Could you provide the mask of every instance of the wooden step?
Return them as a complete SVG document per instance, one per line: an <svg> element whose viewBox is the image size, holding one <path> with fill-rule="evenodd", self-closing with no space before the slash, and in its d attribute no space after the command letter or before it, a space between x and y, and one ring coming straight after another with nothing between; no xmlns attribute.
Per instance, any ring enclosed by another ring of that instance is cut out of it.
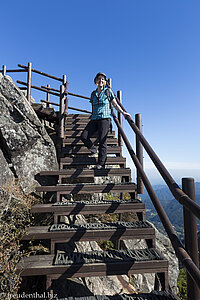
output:
<svg viewBox="0 0 200 300"><path fill-rule="evenodd" d="M66 300L110 300L179 300L179 298L171 292L163 291L153 291L149 293L143 293L127 294L113 295L115 296L105 295L88 296L80 297L67 297L62 300Z"/></svg>
<svg viewBox="0 0 200 300"><path fill-rule="evenodd" d="M36 187L36 191L41 192L58 192L61 194L81 194L102 193L110 193L108 192L117 193L124 193L135 192L137 187L135 183L129 182L131 183L118 183L98 184L87 184L89 183L81 184L61 184L54 186L44 186Z"/></svg>
<svg viewBox="0 0 200 300"><path fill-rule="evenodd" d="M81 130L81 131L84 130L87 124L88 123L84 124L66 124L64 127L64 129L65 131L72 130L72 131Z"/></svg>
<svg viewBox="0 0 200 300"><path fill-rule="evenodd" d="M67 117L67 119L78 119L76 118L80 119L85 118L89 119L91 116L91 114L68 114Z"/></svg>
<svg viewBox="0 0 200 300"><path fill-rule="evenodd" d="M83 131L85 129L86 125L87 124L67 124L69 125L65 125L64 130L65 131L78 131L76 130Z"/></svg>
<svg viewBox="0 0 200 300"><path fill-rule="evenodd" d="M125 200L95 201L88 201L86 200L74 202L69 201L45 204L36 204L31 207L31 213L55 213L59 215L72 215L81 214L85 215L92 214L107 214L111 213L138 212L144 214L145 210L145 204L137 199L133 199L129 200Z"/></svg>
<svg viewBox="0 0 200 300"><path fill-rule="evenodd" d="M163 273L165 277L165 285L168 286L168 279L167 275L168 269L168 261L161 256L158 251L154 249L131 250L127 251L121 250L93 251L86 253L59 253L56 255L37 255L24 258L18 263L16 272L23 276L55 275L54 279L58 278L63 274L66 278L87 277L115 275L135 274L154 273Z"/></svg>
<svg viewBox="0 0 200 300"><path fill-rule="evenodd" d="M62 146L69 145L71 146L76 145L83 145L83 143L80 138L76 137L75 138L71 138L63 139L62 144L64 145ZM113 145L118 146L118 140L115 138L108 138L107 141L107 145ZM91 138L91 141L95 143L97 139L95 138Z"/></svg>
<svg viewBox="0 0 200 300"><path fill-rule="evenodd" d="M104 223L88 223L81 225L59 224L54 224L50 226L36 226L28 228L28 233L21 239L23 240L52 239L56 242L69 242L86 241L109 240L114 241L119 239L123 240L128 239L146 239L155 240L155 229L147 222L138 221L136 222L126 222Z"/></svg>
<svg viewBox="0 0 200 300"><path fill-rule="evenodd" d="M82 114L77 114L71 115L73 114L69 114L67 115L66 116L66 120L72 120L70 119L74 120L75 118L75 120L80 119L80 120L85 119L91 119L91 114L84 114L86 115Z"/></svg>
<svg viewBox="0 0 200 300"><path fill-rule="evenodd" d="M97 159L94 157L68 157L64 158L61 158L60 161L60 168L62 169L66 166L70 167L88 165L96 165L97 163ZM125 167L126 165L126 158L122 157L107 157L106 164L107 165L118 165L122 167Z"/></svg>
<svg viewBox="0 0 200 300"><path fill-rule="evenodd" d="M131 177L131 169L129 168L113 168L95 169L82 169L75 168L71 169L64 169L52 171L42 171L40 172L40 176L61 176L64 178L82 178L87 177L85 178L92 177L99 177L110 176L108 177L117 176L121 176L129 178Z"/></svg>
<svg viewBox="0 0 200 300"><path fill-rule="evenodd" d="M78 146L72 144L71 146L65 146L62 150L62 154L65 155L77 154L78 155L89 155L92 153L85 147L80 145ZM114 146L110 147L107 147L107 154L116 154L120 155L122 152L122 150L120 146Z"/></svg>
<svg viewBox="0 0 200 300"><path fill-rule="evenodd" d="M89 120L90 119L84 119L86 118L81 119L83 118L79 119L68 119L68 117L65 121L65 125L77 124L81 124L79 125L84 124L88 124Z"/></svg>
<svg viewBox="0 0 200 300"><path fill-rule="evenodd" d="M82 130L77 130L71 131L73 130L67 130L69 131L64 131L64 135L66 138L71 137L80 137L82 133ZM109 130L108 135L108 137L115 137L115 131L110 132ZM96 137L99 135L96 133L91 137Z"/></svg>

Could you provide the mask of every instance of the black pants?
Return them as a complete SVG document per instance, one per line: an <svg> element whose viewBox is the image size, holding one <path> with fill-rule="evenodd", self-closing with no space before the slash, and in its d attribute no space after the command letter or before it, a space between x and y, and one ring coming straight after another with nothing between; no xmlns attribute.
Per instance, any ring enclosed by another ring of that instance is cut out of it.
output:
<svg viewBox="0 0 200 300"><path fill-rule="evenodd" d="M107 155L107 137L110 125L110 118L104 118L106 119L94 120L90 120L83 132L81 136L81 139L86 147L92 152L90 153L96 153L97 150L95 146L90 139L92 135L96 132L98 133L99 149L98 160L98 164L104 166L106 161Z"/></svg>

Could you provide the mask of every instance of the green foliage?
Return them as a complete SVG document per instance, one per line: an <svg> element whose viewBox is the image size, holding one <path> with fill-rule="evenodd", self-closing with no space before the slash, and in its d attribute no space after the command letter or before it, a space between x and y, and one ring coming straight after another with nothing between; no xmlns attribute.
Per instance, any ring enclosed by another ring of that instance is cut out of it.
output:
<svg viewBox="0 0 200 300"><path fill-rule="evenodd" d="M181 269L179 274L177 282L177 286L179 290L178 294L179 298L183 300L187 299L187 284L186 273L185 269Z"/></svg>
<svg viewBox="0 0 200 300"><path fill-rule="evenodd" d="M119 200L119 194L116 193L116 194L107 193L105 198L107 199L105 200Z"/></svg>
<svg viewBox="0 0 200 300"><path fill-rule="evenodd" d="M97 242L99 246L102 250L108 250L109 249L113 250L115 248L113 243L112 242L108 240L109 241L99 241Z"/></svg>

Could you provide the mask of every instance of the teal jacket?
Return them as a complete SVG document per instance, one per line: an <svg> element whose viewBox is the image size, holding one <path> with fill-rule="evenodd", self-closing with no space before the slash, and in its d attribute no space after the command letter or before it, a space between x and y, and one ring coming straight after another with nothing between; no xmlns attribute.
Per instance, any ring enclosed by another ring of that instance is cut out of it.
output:
<svg viewBox="0 0 200 300"><path fill-rule="evenodd" d="M90 102L92 103L93 107L93 111L92 115L91 120L97 120L107 118L111 118L111 106L112 106L111 102L115 97L113 92L110 88L109 91L109 98L108 98L106 90L109 88L105 87L100 93L98 96L98 91L97 89L91 93Z"/></svg>

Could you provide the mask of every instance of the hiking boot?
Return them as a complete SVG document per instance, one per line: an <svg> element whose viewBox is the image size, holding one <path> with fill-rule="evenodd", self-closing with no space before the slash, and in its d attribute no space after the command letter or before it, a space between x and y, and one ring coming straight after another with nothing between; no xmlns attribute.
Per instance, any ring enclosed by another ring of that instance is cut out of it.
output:
<svg viewBox="0 0 200 300"><path fill-rule="evenodd" d="M92 153L87 156L90 157L96 157L97 152L93 153L95 152L90 152Z"/></svg>
<svg viewBox="0 0 200 300"><path fill-rule="evenodd" d="M98 164L94 167L97 169L101 169L105 168L105 167L99 164Z"/></svg>
<svg viewBox="0 0 200 300"><path fill-rule="evenodd" d="M96 148L92 149L88 149L92 152L87 156L91 157L95 157L98 152Z"/></svg>

